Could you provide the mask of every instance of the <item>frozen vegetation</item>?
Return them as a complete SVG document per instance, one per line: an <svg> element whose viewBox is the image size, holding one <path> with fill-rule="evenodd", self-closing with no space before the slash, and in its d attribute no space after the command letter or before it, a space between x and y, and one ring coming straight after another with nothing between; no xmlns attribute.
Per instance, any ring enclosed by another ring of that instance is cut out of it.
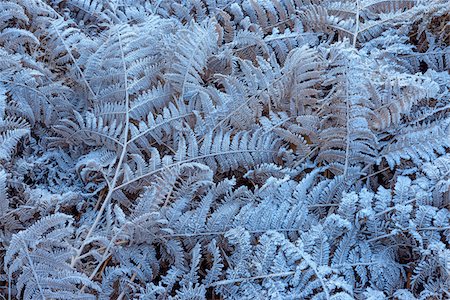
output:
<svg viewBox="0 0 450 300"><path fill-rule="evenodd" d="M0 299L253 299L374 299L450 299L450 0L47 0L0 0Z"/></svg>

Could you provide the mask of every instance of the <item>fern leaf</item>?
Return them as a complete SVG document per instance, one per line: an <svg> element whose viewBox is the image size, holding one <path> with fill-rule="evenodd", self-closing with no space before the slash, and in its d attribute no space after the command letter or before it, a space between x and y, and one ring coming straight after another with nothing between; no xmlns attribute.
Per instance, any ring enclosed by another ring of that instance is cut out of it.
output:
<svg viewBox="0 0 450 300"><path fill-rule="evenodd" d="M21 127L18 128L8 129L0 134L0 159L5 159L7 160L11 158L11 155L17 144L21 138L29 134L30 132L29 128L25 127L19 128Z"/></svg>
<svg viewBox="0 0 450 300"><path fill-rule="evenodd" d="M182 100L186 94L196 91L198 84L202 83L201 76L206 65L208 57L210 56L216 47L217 37L212 23L206 23L202 24L192 23L190 26L190 30L183 34L174 55L175 62L172 65L172 72L165 76L179 93Z"/></svg>

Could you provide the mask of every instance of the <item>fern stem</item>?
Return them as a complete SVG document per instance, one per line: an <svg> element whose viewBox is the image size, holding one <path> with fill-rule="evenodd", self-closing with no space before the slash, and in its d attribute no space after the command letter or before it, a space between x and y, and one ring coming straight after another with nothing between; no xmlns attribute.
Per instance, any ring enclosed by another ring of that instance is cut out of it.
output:
<svg viewBox="0 0 450 300"><path fill-rule="evenodd" d="M387 234L386 234L376 237L366 240L368 243L377 241L381 239L387 238L399 234L399 231L397 230L393 230L393 231Z"/></svg>
<svg viewBox="0 0 450 300"><path fill-rule="evenodd" d="M401 55L403 54L398 55L401 57L414 57L418 56L434 54L445 55L450 53L450 51L431 51L429 52L417 53L407 54ZM399 54L397 53L390 53L393 54Z"/></svg>
<svg viewBox="0 0 450 300"><path fill-rule="evenodd" d="M328 204L320 204L308 205L308 208L312 208L325 207L337 207L340 205L338 204L330 203Z"/></svg>
<svg viewBox="0 0 450 300"><path fill-rule="evenodd" d="M249 277L240 278L225 280L218 281L210 285L211 287L215 287L225 285L233 284L245 281L255 280L268 278L279 277L284 277L291 276L295 274L295 271L291 271L287 272L283 272L264 275ZM315 273L321 284L325 294L325 299L330 299L329 291L328 290L322 277L314 266L314 264L310 260L305 257L303 257L308 264Z"/></svg>
<svg viewBox="0 0 450 300"><path fill-rule="evenodd" d="M43 300L46 300L45 295L42 289L41 285L39 281L39 277L37 273L32 260L29 253L27 243L26 245L25 241L21 240L23 244L24 250L25 253L34 277L36 281L36 284L38 287L40 294L41 295Z"/></svg>
<svg viewBox="0 0 450 300"><path fill-rule="evenodd" d="M345 98L346 104L346 141L345 158L344 169L343 174L345 178L347 175L349 163L350 142L350 107L349 100L350 102L349 96L350 98L349 91L349 82L348 73L349 66L347 66L347 71L345 75L346 77L346 100Z"/></svg>
<svg viewBox="0 0 450 300"><path fill-rule="evenodd" d="M133 283L137 276L137 271L135 271L132 275L130 279L130 283ZM125 295L125 291L124 289L118 297L117 300L122 300ZM140 269L141 265L142 264L138 264L137 269Z"/></svg>
<svg viewBox="0 0 450 300"><path fill-rule="evenodd" d="M419 228L416 230L425 231L431 230L442 231L449 230L450 228L450 226L445 226L447 227L427 227Z"/></svg>
<svg viewBox="0 0 450 300"><path fill-rule="evenodd" d="M109 251L114 243L115 244L117 243L115 242L118 236L123 230L126 225L126 223L112 238L109 243L105 250L104 254L102 256L100 263L98 263L96 267L89 277L90 280L92 280L98 271L101 267L104 262L107 261L108 257L110 257ZM83 290L85 286L83 286L82 290Z"/></svg>
<svg viewBox="0 0 450 300"><path fill-rule="evenodd" d="M303 157L293 165L293 168L296 168L297 167L319 148L319 146L317 146L312 149Z"/></svg>
<svg viewBox="0 0 450 300"><path fill-rule="evenodd" d="M356 7L355 24L355 31L353 35L353 47L356 48L357 36L358 36L360 23L359 21L360 15L360 1L358 0L356 0Z"/></svg>
<svg viewBox="0 0 450 300"><path fill-rule="evenodd" d="M125 119L125 124L123 133L124 139L122 150L119 160L116 167L116 171L104 201L98 212L96 217L92 225L87 234L84 238L82 243L80 247L76 250L76 254L72 260L71 267L74 267L86 245L89 239L93 233L100 221L104 211L110 201L115 190L116 185L121 172L122 164L126 156L127 152L128 139L129 123L129 106L128 79L128 75L126 66L125 61L121 38L119 30L117 30L122 59L122 61L124 72L125 99L126 114Z"/></svg>
<svg viewBox="0 0 450 300"><path fill-rule="evenodd" d="M213 231L209 232L189 233L170 234L159 236L162 238L173 238L175 237L186 238L198 236L219 235L224 235L228 232L226 231ZM247 230L245 231L251 234L266 233L270 231L279 232L297 232L302 231L302 229L296 228L282 228L278 229L274 228L268 228L270 229L254 230ZM338 205L334 205L332 206L336 206Z"/></svg>
<svg viewBox="0 0 450 300"><path fill-rule="evenodd" d="M387 168L384 168L368 175L363 177L358 180L361 181L362 181L369 178L379 174L390 169L390 167L385 167Z"/></svg>
<svg viewBox="0 0 450 300"><path fill-rule="evenodd" d="M249 277L236 278L236 279L223 280L212 283L210 286L213 287L238 283L245 281L249 281L254 280L269 278L278 277L284 277L291 276L295 274L295 271L290 271L288 272L283 272L270 274L257 276Z"/></svg>
<svg viewBox="0 0 450 300"><path fill-rule="evenodd" d="M154 126L147 129L132 137L127 143L128 144L132 143L133 142L139 138L145 135L159 127L163 126L175 120L184 118L190 115L192 115L192 112L184 114L180 115L179 115L169 119L165 119L162 123L156 124Z"/></svg>
<svg viewBox="0 0 450 300"><path fill-rule="evenodd" d="M375 217L378 217L394 210L396 210L396 207L394 206L391 207L386 209L380 212L375 214ZM414 198L412 199L407 201L401 204L404 205L409 204L414 202L419 199L418 198Z"/></svg>
<svg viewBox="0 0 450 300"><path fill-rule="evenodd" d="M226 155L243 153L244 152L249 153L256 152L277 153L276 151L264 150L235 150L231 151L226 151L218 153L214 153L198 156L188 159L170 164L138 176L130 180L119 185L112 190L117 190L121 189L128 185L132 183L140 180L144 178L160 172L164 170L170 169L172 167L178 166L187 163L206 158L211 157L222 155Z"/></svg>

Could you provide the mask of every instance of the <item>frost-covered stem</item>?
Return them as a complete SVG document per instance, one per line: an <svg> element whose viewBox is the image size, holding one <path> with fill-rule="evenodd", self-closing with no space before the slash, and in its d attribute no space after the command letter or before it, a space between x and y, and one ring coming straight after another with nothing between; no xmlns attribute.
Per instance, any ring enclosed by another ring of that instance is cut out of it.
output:
<svg viewBox="0 0 450 300"><path fill-rule="evenodd" d="M340 204L333 203L330 203L326 204L321 204L307 205L308 209L312 208L327 207L338 207L339 205Z"/></svg>
<svg viewBox="0 0 450 300"><path fill-rule="evenodd" d="M255 280L268 278L279 277L293 276L295 273L294 271L288 271L290 272L286 272L276 273L264 275L249 277L240 278L225 280L218 281L209 285L212 287L220 286L224 285L233 284L245 281Z"/></svg>
<svg viewBox="0 0 450 300"><path fill-rule="evenodd" d="M193 114L194 113L190 112L188 113L179 115L175 117L170 118L164 121L163 123L157 124L147 129L132 137L128 143L131 143L145 135L159 127L161 127L175 120L182 119L189 116Z"/></svg>
<svg viewBox="0 0 450 300"><path fill-rule="evenodd" d="M360 4L359 0L357 0L356 3L356 7L355 24L355 31L353 35L353 47L356 48L357 37L359 32L359 28L360 22L359 24L360 12Z"/></svg>
<svg viewBox="0 0 450 300"><path fill-rule="evenodd" d="M129 121L129 104L128 81L128 76L125 61L120 32L118 31L118 36L124 73L125 106L126 110L124 132L123 130L124 140L123 145L120 157L118 162L116 168L115 174L112 181L107 194L88 233L84 239L80 247L76 250L76 254L72 260L71 267L74 267L84 249L93 233L100 221L104 211L106 208L111 198L116 186L119 176L120 176L122 164L126 156L127 152L128 141Z"/></svg>
<svg viewBox="0 0 450 300"><path fill-rule="evenodd" d="M375 214L375 217L380 217L378 216L384 215L384 214L397 209L395 206L393 206ZM418 198L414 198L412 199L407 201L401 204L404 205L410 204L420 199ZM434 189L437 186L435 185L426 192L431 193ZM450 171L443 175L443 177L449 174L450 172Z"/></svg>
<svg viewBox="0 0 450 300"><path fill-rule="evenodd" d="M137 275L137 271L135 271L132 275L130 279L130 281L132 284L135 279ZM124 289L118 297L117 300L122 300L125 295L125 291ZM140 264L137 266L138 270L141 266L141 264Z"/></svg>
<svg viewBox="0 0 450 300"><path fill-rule="evenodd" d="M224 235L226 234L228 229L227 230L221 231L208 231L204 232L188 233L182 233L168 234L160 236L160 238L188 238L200 236L217 235ZM302 230L298 228L270 228L272 229L254 230L245 230L250 234L261 234L266 233L270 231L279 232L298 232ZM322 205L325 207L336 206L338 205L333 205L329 204L331 205ZM317 206L313 206L311 207L315 207ZM307 207L310 208L310 206Z"/></svg>
<svg viewBox="0 0 450 300"><path fill-rule="evenodd" d="M391 207L390 207L380 212L375 214L375 217L380 217L378 216L384 215L384 214L397 209L395 208L397 207L393 206ZM409 204L417 200L417 198L413 198L415 199L412 199L402 204L404 205Z"/></svg>
<svg viewBox="0 0 450 300"><path fill-rule="evenodd" d="M437 231L441 231L450 230L450 226L445 226L447 227L427 227L419 228L416 230L425 231L430 230Z"/></svg>
<svg viewBox="0 0 450 300"><path fill-rule="evenodd" d="M390 169L390 167L385 167L387 168L384 168L368 175L359 179L359 181L361 181L369 178L379 174Z"/></svg>
<svg viewBox="0 0 450 300"><path fill-rule="evenodd" d="M23 245L24 247L28 262L29 262L32 273L36 281L37 287L38 285L39 292L42 297L43 300L46 300L45 296L40 283L39 280L39 276L38 276L32 260L30 256L30 254L28 250L28 247L24 241L22 240ZM10 293L9 294L10 296Z"/></svg>
<svg viewBox="0 0 450 300"><path fill-rule="evenodd" d="M367 242L373 242L381 239L386 238L397 235L399 232L398 230L394 230L390 233L386 234L376 237L372 238L373 239L368 239Z"/></svg>
<svg viewBox="0 0 450 300"><path fill-rule="evenodd" d="M295 274L295 271L290 271L288 272L283 272L264 275L255 276L251 277L247 277L225 280L218 281L212 284L209 286L214 287L238 283L245 281L248 281L268 278L279 277L284 277L291 276ZM321 284L325 294L325 299L330 299L329 291L326 287L325 283L317 270L313 265L313 263L306 258L304 258L305 260L309 265L315 273Z"/></svg>
<svg viewBox="0 0 450 300"><path fill-rule="evenodd" d="M333 267L349 267L366 266L370 266L378 264L380 262L375 261L373 262L363 262L357 263L345 264L333 265Z"/></svg>
<svg viewBox="0 0 450 300"><path fill-rule="evenodd" d="M227 233L227 230L223 231L213 231L205 232L189 233L169 234L161 236L159 237L164 238L185 237L205 236L212 235L223 235ZM297 228L298 229L284 228L278 229L274 228L276 229L255 230L247 230L246 232L252 234L265 233L269 231L284 232L297 232L302 230Z"/></svg>
<svg viewBox="0 0 450 300"><path fill-rule="evenodd" d="M316 264L307 257L305 256L303 257L308 264L314 272L319 280L321 284L325 294L325 299L329 300L330 298L331 300L329 292L323 279L316 267Z"/></svg>
<svg viewBox="0 0 450 300"><path fill-rule="evenodd" d="M113 191L121 189L131 184L144 178L160 172L164 170L167 170L175 166L179 166L185 163L194 162L194 161L206 158L211 157L228 154L243 153L261 152L272 153L277 153L277 151L265 150L232 150L228 151L224 151L219 153L212 153L191 158L176 162L159 168L141 175L135 177L126 182L125 182L120 185L115 187Z"/></svg>
<svg viewBox="0 0 450 300"><path fill-rule="evenodd" d="M349 83L348 74L346 74L346 142L345 159L344 170L343 174L345 178L347 176L349 161L350 141L350 118L349 113L350 115L349 94Z"/></svg>
<svg viewBox="0 0 450 300"><path fill-rule="evenodd" d="M118 231L111 240L107 247L106 246L105 251L100 261L94 269L89 277L90 281L91 280L94 278L98 271L101 267L103 263L107 260L110 255L108 253L117 238L117 236L123 231L121 230ZM80 256L79 259L81 259L88 256L92 254L93 253L89 252L85 254ZM86 287L87 286L83 285L80 291L83 292Z"/></svg>
<svg viewBox="0 0 450 300"><path fill-rule="evenodd" d="M294 164L293 168L295 168L299 166L300 166L300 164L304 161L312 154L318 149L319 149L319 145L318 145L311 150L301 159Z"/></svg>
<svg viewBox="0 0 450 300"><path fill-rule="evenodd" d="M103 263L107 260L110 255L108 253L114 243L115 245L115 241L120 233L122 232L122 229L115 234L111 240L108 245L105 249L105 251L102 257L100 262L96 267L89 277L90 281L91 280L93 279ZM85 287L84 285L82 289L82 292Z"/></svg>

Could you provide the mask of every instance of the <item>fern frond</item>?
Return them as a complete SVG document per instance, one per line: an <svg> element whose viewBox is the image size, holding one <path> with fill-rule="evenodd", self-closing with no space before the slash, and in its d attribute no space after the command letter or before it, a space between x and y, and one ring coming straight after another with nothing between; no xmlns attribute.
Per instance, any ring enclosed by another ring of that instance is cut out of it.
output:
<svg viewBox="0 0 450 300"><path fill-rule="evenodd" d="M167 84L165 85L159 85L153 89L145 92L134 99L131 103L129 112L131 118L138 120L144 119L146 117L152 112L158 111L162 108L168 103L171 98L172 92Z"/></svg>
<svg viewBox="0 0 450 300"><path fill-rule="evenodd" d="M171 102L162 110L161 114L153 116L152 112L149 112L145 121L140 121L137 126L131 124L130 128L131 132L131 137L129 143L135 143L144 149L149 147L149 143L145 137L150 136L158 143L162 145L164 136L173 136L173 132L172 128L181 128L181 122L193 114L192 113L191 109L182 103L176 105Z"/></svg>
<svg viewBox="0 0 450 300"><path fill-rule="evenodd" d="M54 126L54 130L62 137L55 139L55 141L63 141L70 144L82 142L90 146L104 145L112 150L116 150L118 145L123 146L120 140L123 130L122 123L117 123L115 119L111 124L105 124L102 117L97 117L91 113L87 113L84 117L75 110L75 120L73 121L68 119L62 120L62 124Z"/></svg>
<svg viewBox="0 0 450 300"><path fill-rule="evenodd" d="M20 53L18 46L24 47L23 46L28 43L31 47L40 45L40 41L36 38L34 34L26 30L14 28L6 28L0 32L0 43L7 49L15 50Z"/></svg>
<svg viewBox="0 0 450 300"><path fill-rule="evenodd" d="M184 99L184 96L198 89L198 85L202 82L201 76L206 65L208 57L212 54L217 45L217 36L214 28L214 24L210 22L201 24L200 25L194 22L190 26L190 30L185 32L180 37L176 51L174 54L174 61L171 65L171 71L165 77L174 87L179 94L181 99Z"/></svg>
<svg viewBox="0 0 450 300"><path fill-rule="evenodd" d="M318 31L325 32L333 36L335 32L339 33L341 39L345 37L348 38L353 39L355 32L355 25L354 19L343 19L336 17L332 15L330 16L326 7L318 5L310 5L303 9L302 14L302 20L305 27L314 31Z"/></svg>
<svg viewBox="0 0 450 300"><path fill-rule="evenodd" d="M19 141L22 138L30 133L29 125L23 122L18 122L10 119L5 121L0 124L0 159L4 159L9 160L11 157L11 155Z"/></svg>
<svg viewBox="0 0 450 300"><path fill-rule="evenodd" d="M428 162L437 158L436 153L440 154L444 154L446 148L450 147L450 142L448 139L448 123L445 119L437 122L415 126L410 126L403 129L395 135L395 139L391 143L387 143L383 148L381 152L382 157L377 160L379 164L384 157L387 161L391 169L396 165L400 164L402 159L411 160L415 163L420 164L423 162Z"/></svg>
<svg viewBox="0 0 450 300"><path fill-rule="evenodd" d="M29 22L29 19L25 13L24 9L18 4L10 1L4 1L0 3L0 12L1 10L0 17L0 30L3 30L10 20L15 19L16 19L26 24L27 23Z"/></svg>
<svg viewBox="0 0 450 300"><path fill-rule="evenodd" d="M218 170L221 172L226 172L230 170L236 170L242 167L247 170L256 165L275 161L283 150L277 148L279 141L269 134L243 132L238 132L232 138L232 132L219 132L215 134L208 132L200 146L190 134L187 140L181 135L176 154L172 157L170 156L160 157L160 153L154 148L151 149L152 156L149 162L145 164L143 160L138 156L134 156L138 161L139 171L135 175L132 168L128 168L129 175L126 176L124 182L114 189L120 189L140 181L149 177L154 176L163 171L186 164L194 163L198 162L206 165L213 170Z"/></svg>
<svg viewBox="0 0 450 300"><path fill-rule="evenodd" d="M69 297L76 299L83 297L90 299L95 299L94 295L81 292L79 289L81 285L85 285L91 289L99 291L100 287L89 279L86 275L70 268L67 262L72 253L72 249L64 239L68 238L72 234L73 230L72 224L73 218L61 213L59 213L43 218L34 224L27 229L16 234L12 238L11 243L6 253L4 268L10 278L18 272L17 287L17 292L22 295L24 299L45 299L49 298L62 299Z"/></svg>
<svg viewBox="0 0 450 300"><path fill-rule="evenodd" d="M74 16L74 19L80 22L80 21L88 23L92 23L96 22L98 24L103 24L111 22L111 19L107 15L104 8L104 4L97 0L70 0L64 3Z"/></svg>
<svg viewBox="0 0 450 300"><path fill-rule="evenodd" d="M363 9L365 9L378 13L386 13L395 12L406 9L410 9L414 7L414 5L419 1L413 0L371 0L367 1L364 1L363 5Z"/></svg>

